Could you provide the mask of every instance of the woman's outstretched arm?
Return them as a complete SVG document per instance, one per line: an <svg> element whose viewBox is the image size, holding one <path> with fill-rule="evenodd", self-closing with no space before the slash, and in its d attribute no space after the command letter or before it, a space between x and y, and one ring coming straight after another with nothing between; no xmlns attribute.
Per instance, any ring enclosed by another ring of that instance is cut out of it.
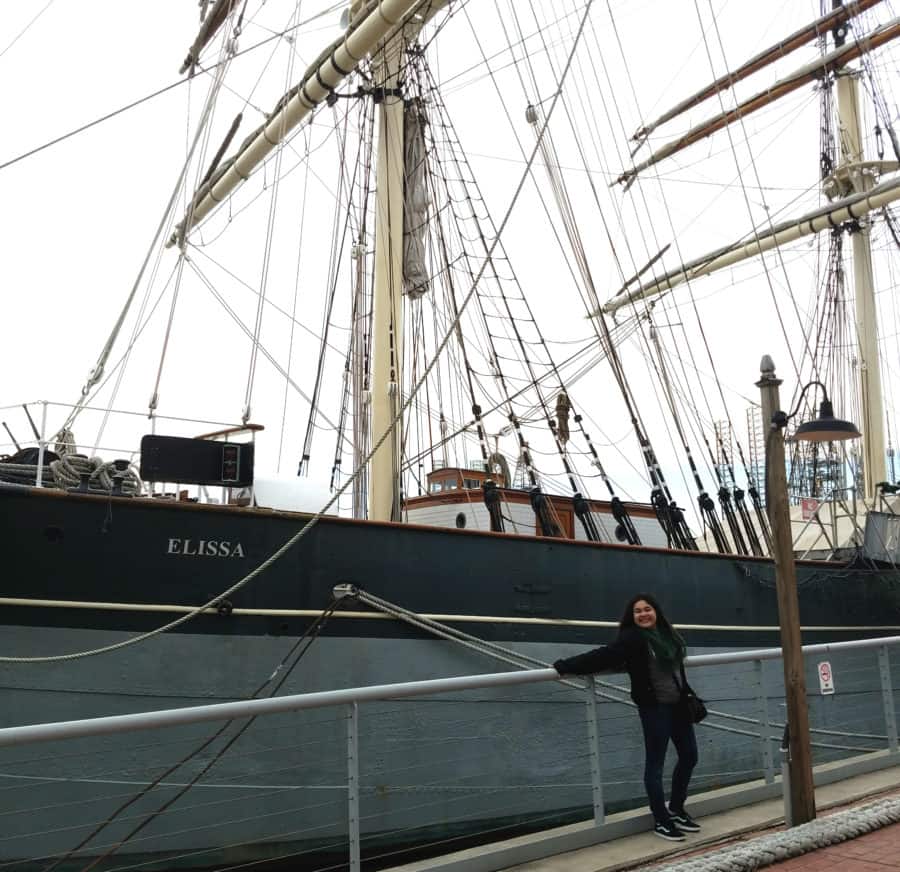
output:
<svg viewBox="0 0 900 872"><path fill-rule="evenodd" d="M560 675L587 675L606 670L616 670L624 668L629 658L633 656L637 648L641 643L639 638L633 633L621 633L610 645L602 646L581 654L555 661L553 666Z"/></svg>

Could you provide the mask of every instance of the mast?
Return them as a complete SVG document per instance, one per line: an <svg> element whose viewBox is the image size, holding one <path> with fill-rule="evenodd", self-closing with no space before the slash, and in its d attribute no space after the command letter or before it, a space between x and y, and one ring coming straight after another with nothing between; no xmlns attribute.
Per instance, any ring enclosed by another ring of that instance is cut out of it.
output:
<svg viewBox="0 0 900 872"><path fill-rule="evenodd" d="M391 427L391 433L371 459L369 474L369 520L400 521L400 423L392 427L400 404L402 352L403 235L404 103L401 91L400 71L404 52L404 36L401 32L389 37L375 63L376 82L375 99L379 102L378 145L376 177L376 212L373 304L371 414L373 444Z"/></svg>
<svg viewBox="0 0 900 872"><path fill-rule="evenodd" d="M878 484L886 479L886 449L884 435L884 414L878 346L878 331L870 237L871 223L866 215L853 224L850 231L852 248L858 354L858 370L861 418L864 497L868 500L875 499ZM863 151L857 71L844 65L836 73L836 90L839 125L840 163L833 175L824 180L824 190L830 196L871 191L882 167L865 163ZM841 46L845 39L845 30L834 29L835 44ZM834 0L835 7L841 5L840 0Z"/></svg>
<svg viewBox="0 0 900 872"><path fill-rule="evenodd" d="M386 38L378 55L373 58L374 85L372 94L379 108L376 171L376 203L372 330L371 435L373 447L390 427L390 434L371 458L368 474L368 516L370 520L401 521L400 454L403 442L401 422L394 423L401 405L402 379L404 264L405 112L402 72L407 44L417 38L422 27L447 4L447 0L420 0L415 6L416 12Z"/></svg>

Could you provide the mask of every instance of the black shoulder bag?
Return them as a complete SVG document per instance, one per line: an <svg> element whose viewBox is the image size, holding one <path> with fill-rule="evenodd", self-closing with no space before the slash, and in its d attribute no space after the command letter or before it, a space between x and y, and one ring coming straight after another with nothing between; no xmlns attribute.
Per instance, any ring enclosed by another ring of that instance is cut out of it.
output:
<svg viewBox="0 0 900 872"><path fill-rule="evenodd" d="M688 683L686 678L683 661L680 666L681 682L680 681L681 703L687 716L692 723L698 723L705 719L708 713L707 709L703 700L695 694L693 690Z"/></svg>

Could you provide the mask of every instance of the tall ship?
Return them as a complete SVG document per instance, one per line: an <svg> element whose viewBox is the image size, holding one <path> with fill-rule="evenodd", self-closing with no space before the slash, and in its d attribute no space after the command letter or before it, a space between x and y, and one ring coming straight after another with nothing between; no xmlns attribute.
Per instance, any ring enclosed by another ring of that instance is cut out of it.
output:
<svg viewBox="0 0 900 872"><path fill-rule="evenodd" d="M36 124L3 164L7 214L18 213L0 269L17 299L7 301L0 465L0 679L2 727L530 666L612 639L625 600L649 590L665 604L693 651L779 644L765 443L783 435L761 411L755 386L764 352L778 361L804 643L900 632L894 376L900 149L890 77L900 26L878 0L756 8L747 27L725 10L653 8L652 25L629 4L481 3L446 0L358 0L347 7L266 0L204 0L192 43L181 7L112 41L99 80L122 106L64 138ZM344 827L327 750L336 722L282 718L152 742L98 740L66 756L11 749L0 758L0 862L18 870L328 868ZM540 687L500 700L467 695L415 711L387 704L361 728L381 767L367 774L363 836L373 866L431 845L576 819L589 804L578 759L563 754L573 716L557 689ZM831 410L859 426L858 442L792 442L797 426ZM49 8L22 23L6 62L36 54L62 12ZM59 160L62 183L52 185L65 223L39 212L51 162ZM641 752L621 732L609 741L610 757L626 773ZM623 777L609 799L620 808L642 804L641 784ZM733 780L728 747L702 756L708 775ZM90 163L113 177L108 200L93 172L72 170L84 138ZM89 55L61 20L57 58ZM554 761L526 753L538 720ZM119 17L114 7L98 15L98 35ZM23 388L55 399L12 402Z"/></svg>

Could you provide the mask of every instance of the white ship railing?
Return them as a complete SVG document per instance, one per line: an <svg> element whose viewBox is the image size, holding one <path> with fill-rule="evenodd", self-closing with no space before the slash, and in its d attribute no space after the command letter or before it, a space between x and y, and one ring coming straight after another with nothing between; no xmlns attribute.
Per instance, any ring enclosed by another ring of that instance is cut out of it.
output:
<svg viewBox="0 0 900 872"><path fill-rule="evenodd" d="M126 459L136 470L140 460L139 439L148 432L155 433L159 421L166 424L167 434L195 438L219 438L222 433L229 433L238 439L254 436L257 426L209 419L153 414L148 425L148 412L101 406L80 406L79 432L83 435L96 427L96 438L79 438L72 449L88 457L98 456L107 461ZM0 457L25 447L38 447L38 454L33 477L35 487L45 486L45 452L53 450L58 436L58 424L76 407L72 404L46 400L0 406L4 429L0 434ZM220 498L210 499L207 487L171 482L144 483L144 495L178 499L183 491L202 502L228 503L230 495L229 489L222 487ZM214 427L219 433L206 433ZM145 423L135 430L140 421Z"/></svg>
<svg viewBox="0 0 900 872"><path fill-rule="evenodd" d="M346 799L350 869L360 868L360 707L369 703L484 689L499 689L561 680L553 669L545 668L360 687L232 702L0 729L0 747L16 747L28 744L151 730L157 733L164 728L326 708L342 707L346 713ZM781 726L770 718L770 700L763 674L764 663L781 658L780 648L695 655L688 658L687 666L702 673L691 678L701 695L707 695L711 716L700 729L721 730L755 740L763 783L759 786L768 797L786 791L783 778L779 786L772 746ZM853 723L853 709L859 706L859 691L854 691L838 718L833 715L822 727L812 729L814 747L857 753L848 764L851 773L900 764L895 700L890 665L890 650L900 646L900 636L803 646L808 668L813 665L811 658L827 655L842 656L861 651L877 652L877 679L883 711L884 734L847 730ZM621 824L603 836L606 813L603 772L604 747L600 728L604 713L598 703L608 685L597 676L586 681L586 727L594 833L580 832L578 846L623 835ZM720 710L704 684L705 670L738 664L753 664L747 679L756 681L749 698L756 697L756 719ZM866 681L873 677L871 667L849 666L836 669L837 681L860 688L860 680L851 680L851 672L865 673ZM718 800L718 806L694 810L704 812L740 805L743 800ZM759 800L763 794L756 788L743 802ZM636 830L647 826L646 822L635 816L631 824ZM824 774L826 781L845 777L832 771ZM808 682L808 694L815 697L815 678ZM636 732L636 723L629 723L626 734ZM615 702L628 705L627 698L621 697ZM509 856L501 862L511 864ZM768 683L777 687L777 679Z"/></svg>
<svg viewBox="0 0 900 872"><path fill-rule="evenodd" d="M16 428L10 431L16 436L19 447L50 448L58 428L53 422L53 412L71 410L75 408L74 404L48 400L37 400L0 406L0 410L9 425ZM241 424L222 420L154 414L147 426L148 412L101 406L86 405L82 407L82 412L100 416L134 419L145 422L140 429L141 434L145 433L148 426L155 432L155 421L166 422L185 435L196 436L199 428L240 428ZM107 452L134 457L140 453L138 448L80 439L77 444L89 453ZM0 453L9 453L17 446L11 441L4 441L9 435L5 429L0 435ZM16 419L10 413L22 414ZM57 415L55 419L57 425L61 416ZM183 435L179 432L171 435Z"/></svg>

